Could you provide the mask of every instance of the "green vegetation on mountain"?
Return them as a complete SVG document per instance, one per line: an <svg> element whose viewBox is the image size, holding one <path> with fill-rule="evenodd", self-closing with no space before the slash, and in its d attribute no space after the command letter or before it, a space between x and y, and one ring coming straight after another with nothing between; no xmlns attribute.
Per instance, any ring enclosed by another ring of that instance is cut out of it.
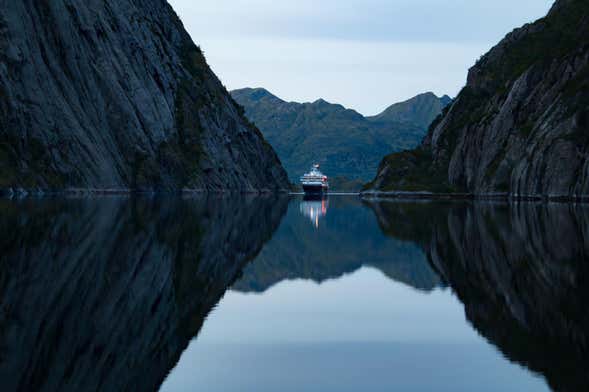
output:
<svg viewBox="0 0 589 392"><path fill-rule="evenodd" d="M373 177L381 157L392 152L415 147L424 136L430 123L451 100L446 96L439 98L432 93L423 94L405 102L393 105L379 115L372 117L365 117L353 110L321 100L310 103L285 102L264 89L248 89L234 90L231 94L236 101L245 108L245 114L262 132L264 136L275 149L288 173L291 181L296 182L301 174L307 171L313 162L320 163L324 172L332 178L342 177L332 185L342 184L345 188L353 184L356 191L360 189L360 182L365 182ZM348 188L338 190L351 190Z"/></svg>
<svg viewBox="0 0 589 392"><path fill-rule="evenodd" d="M367 118L374 122L404 123L417 125L426 130L432 122L452 100L449 96L445 95L440 98L436 97L433 93L429 92L417 96L409 100L392 105L379 115Z"/></svg>

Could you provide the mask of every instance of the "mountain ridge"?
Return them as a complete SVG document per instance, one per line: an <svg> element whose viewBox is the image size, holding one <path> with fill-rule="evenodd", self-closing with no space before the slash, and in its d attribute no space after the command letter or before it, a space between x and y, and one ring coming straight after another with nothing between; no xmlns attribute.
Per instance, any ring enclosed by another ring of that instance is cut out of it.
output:
<svg viewBox="0 0 589 392"><path fill-rule="evenodd" d="M384 110L377 114L373 115L365 115L355 109L346 107L345 105L338 103L332 102L320 97L312 101L302 101L304 102L283 99L276 95L266 88L262 87L246 87L230 90L231 95L234 96L248 95L255 99L267 98L282 103L289 103L301 105L310 104L326 104L338 106L346 110L350 110L358 114L367 119L373 119L375 120L382 116L383 117L390 110L403 105L425 97L432 97L439 100L446 106L454 100L449 95L445 94L439 96L432 91L427 91L416 95L406 100L394 103L386 107Z"/></svg>
<svg viewBox="0 0 589 392"><path fill-rule="evenodd" d="M267 140L275 149L288 172L291 181L295 181L314 162L320 163L326 174L333 178L342 177L352 180L358 179L366 181L372 177L381 155L417 145L425 133L427 128L423 124L432 121L441 111L441 107L447 101L445 97L439 98L432 93L421 95L412 100L405 101L399 111L404 115L397 118L372 116L366 117L356 111L320 98L312 102L287 102L264 88L246 88L230 91L233 98L244 107L246 116L261 130ZM420 100L430 103L429 110L416 111L414 116L406 109L415 109L411 104Z"/></svg>
<svg viewBox="0 0 589 392"><path fill-rule="evenodd" d="M404 122L414 122L425 128L429 127L434 118L441 113L443 109L453 101L447 94L439 97L434 93L430 91L418 95L408 100L396 103L388 107L382 112L374 116L368 116L367 119L374 121L380 121L384 120Z"/></svg>

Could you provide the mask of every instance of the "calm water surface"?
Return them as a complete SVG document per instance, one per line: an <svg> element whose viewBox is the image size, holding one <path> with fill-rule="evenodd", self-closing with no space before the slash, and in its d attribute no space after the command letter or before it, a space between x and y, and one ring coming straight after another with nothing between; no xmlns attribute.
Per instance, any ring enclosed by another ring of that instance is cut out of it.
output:
<svg viewBox="0 0 589 392"><path fill-rule="evenodd" d="M589 296L587 254L589 247L589 208L563 204L424 203L362 200L352 196L333 196L328 200L304 200L300 198L203 198L176 200L107 198L103 199L0 202L2 232L0 272L0 382L4 390L24 390L303 391L582 391L589 386L586 300Z"/></svg>

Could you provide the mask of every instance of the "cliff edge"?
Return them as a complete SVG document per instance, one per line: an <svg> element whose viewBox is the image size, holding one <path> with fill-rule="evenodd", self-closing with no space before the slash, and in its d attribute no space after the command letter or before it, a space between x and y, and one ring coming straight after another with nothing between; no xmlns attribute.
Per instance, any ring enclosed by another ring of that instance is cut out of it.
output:
<svg viewBox="0 0 589 392"><path fill-rule="evenodd" d="M369 191L417 191L467 193L476 195L501 194L517 197L589 197L589 3L581 0L558 0L546 17L515 30L476 63L469 72L467 84L456 99L432 125L421 145L416 149L388 156L381 163L376 178L364 188Z"/></svg>
<svg viewBox="0 0 589 392"><path fill-rule="evenodd" d="M250 191L287 189L288 179L275 153L256 128L245 119L241 110L209 68L201 51L192 41L175 12L165 0L105 0L101 1L61 0L43 1L4 1L0 11L0 189L10 192L41 192L80 189L127 191L177 191L182 190L219 191L223 190Z"/></svg>

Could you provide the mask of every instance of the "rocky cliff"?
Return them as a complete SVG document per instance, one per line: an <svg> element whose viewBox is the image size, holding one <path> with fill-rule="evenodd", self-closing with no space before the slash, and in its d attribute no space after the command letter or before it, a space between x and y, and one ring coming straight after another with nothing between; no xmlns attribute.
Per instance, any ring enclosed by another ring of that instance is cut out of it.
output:
<svg viewBox="0 0 589 392"><path fill-rule="evenodd" d="M452 105L436 120L419 148L386 157L381 164L377 176L367 189L384 191L418 191L467 192L475 194L499 193L516 197L533 196L562 197L589 196L589 2L582 0L558 0L546 17L512 32L505 39L479 60L469 73L467 84Z"/></svg>
<svg viewBox="0 0 589 392"><path fill-rule="evenodd" d="M425 135L429 125L449 102L449 98L445 97L439 98L432 93L423 94L405 102L393 105L380 115L372 117L365 117L356 111L320 99L309 103L287 102L273 95L264 88L233 90L232 95L238 103L243 106L249 119L258 126L271 145L275 148L291 179L295 181L315 162L320 163L324 172L332 178L340 176L350 179L359 179L364 183L372 178L382 156L393 151L416 147Z"/></svg>
<svg viewBox="0 0 589 392"><path fill-rule="evenodd" d="M0 10L0 188L5 191L18 188L36 191L73 189L130 190L231 190L248 191L287 188L287 178L276 155L257 129L244 118L241 111L209 68L201 51L192 41L171 6L164 0L46 0L4 1Z"/></svg>

